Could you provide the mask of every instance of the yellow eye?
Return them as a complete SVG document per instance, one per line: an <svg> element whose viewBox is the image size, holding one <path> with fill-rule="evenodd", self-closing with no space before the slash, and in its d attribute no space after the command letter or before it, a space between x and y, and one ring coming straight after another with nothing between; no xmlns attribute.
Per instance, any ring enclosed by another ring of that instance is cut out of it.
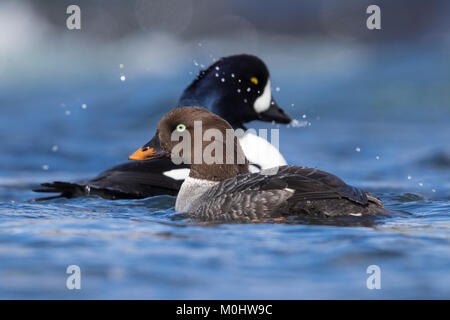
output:
<svg viewBox="0 0 450 320"><path fill-rule="evenodd" d="M178 132L182 132L185 131L186 127L184 124L178 124L176 128L176 129Z"/></svg>
<svg viewBox="0 0 450 320"><path fill-rule="evenodd" d="M252 83L254 83L256 86L258 83L258 79L255 77L251 77L251 79L250 79Z"/></svg>

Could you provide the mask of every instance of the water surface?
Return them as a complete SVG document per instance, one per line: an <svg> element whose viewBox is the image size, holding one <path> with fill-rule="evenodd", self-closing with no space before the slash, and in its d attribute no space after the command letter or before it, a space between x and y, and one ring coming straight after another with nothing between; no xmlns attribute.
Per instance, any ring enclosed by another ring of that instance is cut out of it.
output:
<svg viewBox="0 0 450 320"><path fill-rule="evenodd" d="M185 65L175 76L159 77L129 76L125 82L119 81L118 74L96 74L82 80L48 81L31 86L10 88L0 99L1 114L0 195L0 298L133 298L158 299L379 298L450 298L450 138L448 84L448 57L438 50L415 51L400 48L389 53L381 52L347 74L333 60L316 70L306 61L295 70L268 54L268 59L272 64L273 84L281 88L275 97L299 123L297 127L252 123L252 127L280 128L280 149L290 164L312 166L336 174L347 182L367 190L380 197L388 208L411 212L410 216L382 220L370 227L359 226L347 227L295 223L225 224L211 225L191 222L173 211L174 198L164 196L146 199L110 201L94 197L33 202L35 195L30 190L41 182L90 178L112 165L125 161L128 155L152 136L159 117L173 106L180 91L192 79L194 67ZM74 264L80 266L82 273L82 290L66 290L66 267ZM377 264L382 272L381 290L368 290L366 268Z"/></svg>

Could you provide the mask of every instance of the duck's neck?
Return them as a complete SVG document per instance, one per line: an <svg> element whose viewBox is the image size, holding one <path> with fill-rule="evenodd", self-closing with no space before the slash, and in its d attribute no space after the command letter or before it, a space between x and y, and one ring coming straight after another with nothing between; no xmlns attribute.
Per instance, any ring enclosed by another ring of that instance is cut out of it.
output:
<svg viewBox="0 0 450 320"><path fill-rule="evenodd" d="M210 165L202 164L191 164L189 177L197 179L219 182L235 176L241 174L248 173L248 162L245 158L245 164L208 164Z"/></svg>
<svg viewBox="0 0 450 320"><path fill-rule="evenodd" d="M243 123L253 119L245 119L244 112L240 112L236 114L236 110L229 106L240 104L240 100L228 93L233 89L222 86L218 88L216 84L217 80L212 71L211 67L206 70L201 72L197 78L186 88L179 99L178 104L179 107L188 106L202 106L213 112L226 120L235 129L240 128L246 130L246 129Z"/></svg>
<svg viewBox="0 0 450 320"><path fill-rule="evenodd" d="M233 134L233 150L228 150L227 145L225 141L222 150L224 151L222 155L215 159L209 165L203 157L203 148L202 151L200 163L195 163L195 156L190 166L190 172L189 177L197 179L219 182L236 176L242 174L248 173L249 171L248 167L249 163L242 149L238 138ZM220 151L214 149L215 153Z"/></svg>
<svg viewBox="0 0 450 320"><path fill-rule="evenodd" d="M187 212L191 204L212 187L224 180L240 174L248 173L248 163L240 165L220 165L216 164L206 165L191 165L190 174L184 181L181 187L176 200L175 210L179 212Z"/></svg>
<svg viewBox="0 0 450 320"><path fill-rule="evenodd" d="M178 212L187 212L190 205L209 189L220 182L216 182L207 180L193 178L189 176L184 180L178 193L175 206L175 210Z"/></svg>

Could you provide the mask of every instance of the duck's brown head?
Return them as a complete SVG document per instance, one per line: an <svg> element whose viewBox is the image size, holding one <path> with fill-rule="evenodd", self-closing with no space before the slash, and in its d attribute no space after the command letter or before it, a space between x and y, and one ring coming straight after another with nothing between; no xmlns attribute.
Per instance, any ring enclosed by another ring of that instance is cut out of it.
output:
<svg viewBox="0 0 450 320"><path fill-rule="evenodd" d="M220 181L239 174L248 172L248 162L230 124L220 117L204 108L198 107L181 107L173 110L168 113L160 120L154 137L146 144L130 156L130 160L146 160L156 158L167 157L177 164L185 163L191 166L190 177L215 181Z"/></svg>

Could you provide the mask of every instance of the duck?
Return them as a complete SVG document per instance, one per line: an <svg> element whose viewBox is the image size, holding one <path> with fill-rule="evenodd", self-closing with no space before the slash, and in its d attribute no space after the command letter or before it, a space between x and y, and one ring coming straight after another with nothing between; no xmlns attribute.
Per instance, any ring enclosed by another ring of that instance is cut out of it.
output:
<svg viewBox="0 0 450 320"><path fill-rule="evenodd" d="M167 113L159 122L154 137L142 147L128 157L131 159L153 159L168 158L177 163L183 163L190 166L189 176L183 181L175 203L175 211L187 214L194 219L205 221L255 222L270 219L281 219L294 216L300 217L331 218L348 216L353 217L388 215L389 210L384 208L382 201L373 195L358 188L347 184L335 175L318 169L301 166L284 165L253 173L249 171L249 161L245 156L245 152L234 132L232 125L224 119L204 108L195 106L178 108ZM195 126L201 122L203 135L195 135ZM173 133L184 133L183 139L174 139ZM208 131L215 132L214 139L205 137ZM187 141L182 149L179 145L186 139ZM233 146L232 150L226 146Z"/></svg>
<svg viewBox="0 0 450 320"><path fill-rule="evenodd" d="M248 54L239 54L220 58L204 70L200 71L196 77L182 93L178 102L178 107L189 105L198 105L206 108L228 121L236 129L246 130L245 123L253 121L273 122L283 124L289 124L292 120L276 102L272 94L270 74L266 65L259 57ZM34 199L38 201L60 198L72 198L93 195L112 200L121 199L140 199L158 195L176 196L184 180L189 174L189 166L181 164L177 166L167 159L153 159L145 161L132 161L120 164L104 171L92 179L75 182L56 181L42 184L32 191L39 192L60 194ZM246 131L240 138L246 153L246 157L251 161L250 170L257 172L274 166L287 164L281 152L265 139L255 134Z"/></svg>

